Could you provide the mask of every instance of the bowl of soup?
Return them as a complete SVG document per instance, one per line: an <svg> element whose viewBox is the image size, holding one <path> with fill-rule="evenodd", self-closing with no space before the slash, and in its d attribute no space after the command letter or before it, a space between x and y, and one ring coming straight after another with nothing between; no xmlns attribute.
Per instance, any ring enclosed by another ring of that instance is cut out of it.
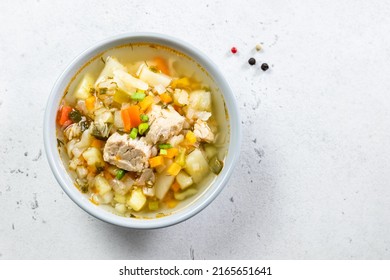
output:
<svg viewBox="0 0 390 280"><path fill-rule="evenodd" d="M238 110L232 91L216 65L200 51L181 40L164 35L151 33L129 33L106 39L80 54L65 70L56 82L49 97L44 120L44 139L46 154L53 174L66 194L85 211L97 218L112 224L131 228L148 229L169 226L183 221L198 213L213 201L227 183L239 154L241 133Z"/></svg>

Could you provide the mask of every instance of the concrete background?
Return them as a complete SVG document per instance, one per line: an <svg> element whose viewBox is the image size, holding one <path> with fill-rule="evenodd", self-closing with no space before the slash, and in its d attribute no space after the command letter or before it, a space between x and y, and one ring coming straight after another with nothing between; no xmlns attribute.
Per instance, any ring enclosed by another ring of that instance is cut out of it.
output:
<svg viewBox="0 0 390 280"><path fill-rule="evenodd" d="M0 1L0 8L0 239L0 259L282 259L390 259L390 97L390 3L386 1L157 1L38 1ZM64 194L52 175L45 157L42 136L43 115L47 98L55 80L76 55L98 41L112 35L131 31L155 31L179 37L205 52L218 64L228 80L237 98L243 122L243 142L240 161L229 184L215 201L199 215L179 225L161 230L143 231L128 230L103 223L83 212ZM246 62L251 56L272 66L265 74L259 68L259 63L251 68ZM264 51L256 53L253 46L263 41ZM228 53L233 44L240 50L234 57Z"/></svg>

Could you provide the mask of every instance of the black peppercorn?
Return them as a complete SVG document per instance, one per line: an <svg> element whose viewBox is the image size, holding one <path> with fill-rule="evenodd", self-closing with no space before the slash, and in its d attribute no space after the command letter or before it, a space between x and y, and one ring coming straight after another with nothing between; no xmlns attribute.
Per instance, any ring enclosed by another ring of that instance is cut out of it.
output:
<svg viewBox="0 0 390 280"><path fill-rule="evenodd" d="M256 60L254 58L250 58L248 61L249 64L251 65L255 65L256 64Z"/></svg>
<svg viewBox="0 0 390 280"><path fill-rule="evenodd" d="M267 71L269 68L268 64L267 63L263 63L261 66L261 68L263 71Z"/></svg>

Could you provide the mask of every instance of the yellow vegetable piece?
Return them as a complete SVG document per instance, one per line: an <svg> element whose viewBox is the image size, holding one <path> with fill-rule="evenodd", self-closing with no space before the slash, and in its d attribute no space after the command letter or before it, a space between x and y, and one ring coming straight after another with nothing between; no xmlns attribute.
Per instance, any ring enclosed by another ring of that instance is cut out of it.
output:
<svg viewBox="0 0 390 280"><path fill-rule="evenodd" d="M146 111L153 103L154 101L153 97L149 95L150 96L146 96L140 103L139 101L139 106L140 106L142 111Z"/></svg>
<svg viewBox="0 0 390 280"><path fill-rule="evenodd" d="M166 202L168 208L172 208L176 207L176 206L178 203L178 201L174 199L171 199Z"/></svg>
<svg viewBox="0 0 390 280"><path fill-rule="evenodd" d="M113 100L116 102L121 104L122 103L129 102L131 100L131 96L124 91L118 88L113 96Z"/></svg>
<svg viewBox="0 0 390 280"><path fill-rule="evenodd" d="M189 144L195 144L196 140L197 140L195 135L192 131L188 131L185 137Z"/></svg>
<svg viewBox="0 0 390 280"><path fill-rule="evenodd" d="M85 104L88 111L92 111L94 109L95 105L95 98L96 97L92 96L90 97L85 100Z"/></svg>
<svg viewBox="0 0 390 280"><path fill-rule="evenodd" d="M160 95L160 99L165 103L171 103L173 100L171 96L169 94L165 93Z"/></svg>
<svg viewBox="0 0 390 280"><path fill-rule="evenodd" d="M162 156L155 156L157 157L150 158L149 161L150 166L153 168L164 164L164 160Z"/></svg>
<svg viewBox="0 0 390 280"><path fill-rule="evenodd" d="M177 163L174 162L168 169L167 172L169 175L176 176L180 171L182 167Z"/></svg>
<svg viewBox="0 0 390 280"><path fill-rule="evenodd" d="M163 156L167 157L165 158L169 158L171 159L176 156L178 155L178 149L176 148L168 148L170 149L166 149L167 154Z"/></svg>

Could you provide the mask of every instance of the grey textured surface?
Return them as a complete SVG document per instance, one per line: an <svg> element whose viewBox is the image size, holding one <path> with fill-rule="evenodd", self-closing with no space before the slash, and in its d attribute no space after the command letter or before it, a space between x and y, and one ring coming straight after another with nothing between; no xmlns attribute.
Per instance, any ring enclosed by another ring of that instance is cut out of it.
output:
<svg viewBox="0 0 390 280"><path fill-rule="evenodd" d="M105 259L214 259L251 258L294 259L390 259L390 129L390 78L390 4L384 1L197 1L194 7L179 1L39 1L0 1L0 8L0 171L0 259L100 258ZM236 95L243 120L243 143L240 161L229 184L217 199L199 215L177 226L154 231L135 231L108 225L89 216L76 206L61 190L50 171L43 151L42 120L47 98L55 80L74 57L92 44L108 36L129 31L155 31L179 37L206 52L221 68ZM246 62L250 56L271 65L271 70L263 74L258 65L251 67ZM263 41L264 52L255 53L254 46ZM228 51L234 44L240 52L233 57Z"/></svg>

